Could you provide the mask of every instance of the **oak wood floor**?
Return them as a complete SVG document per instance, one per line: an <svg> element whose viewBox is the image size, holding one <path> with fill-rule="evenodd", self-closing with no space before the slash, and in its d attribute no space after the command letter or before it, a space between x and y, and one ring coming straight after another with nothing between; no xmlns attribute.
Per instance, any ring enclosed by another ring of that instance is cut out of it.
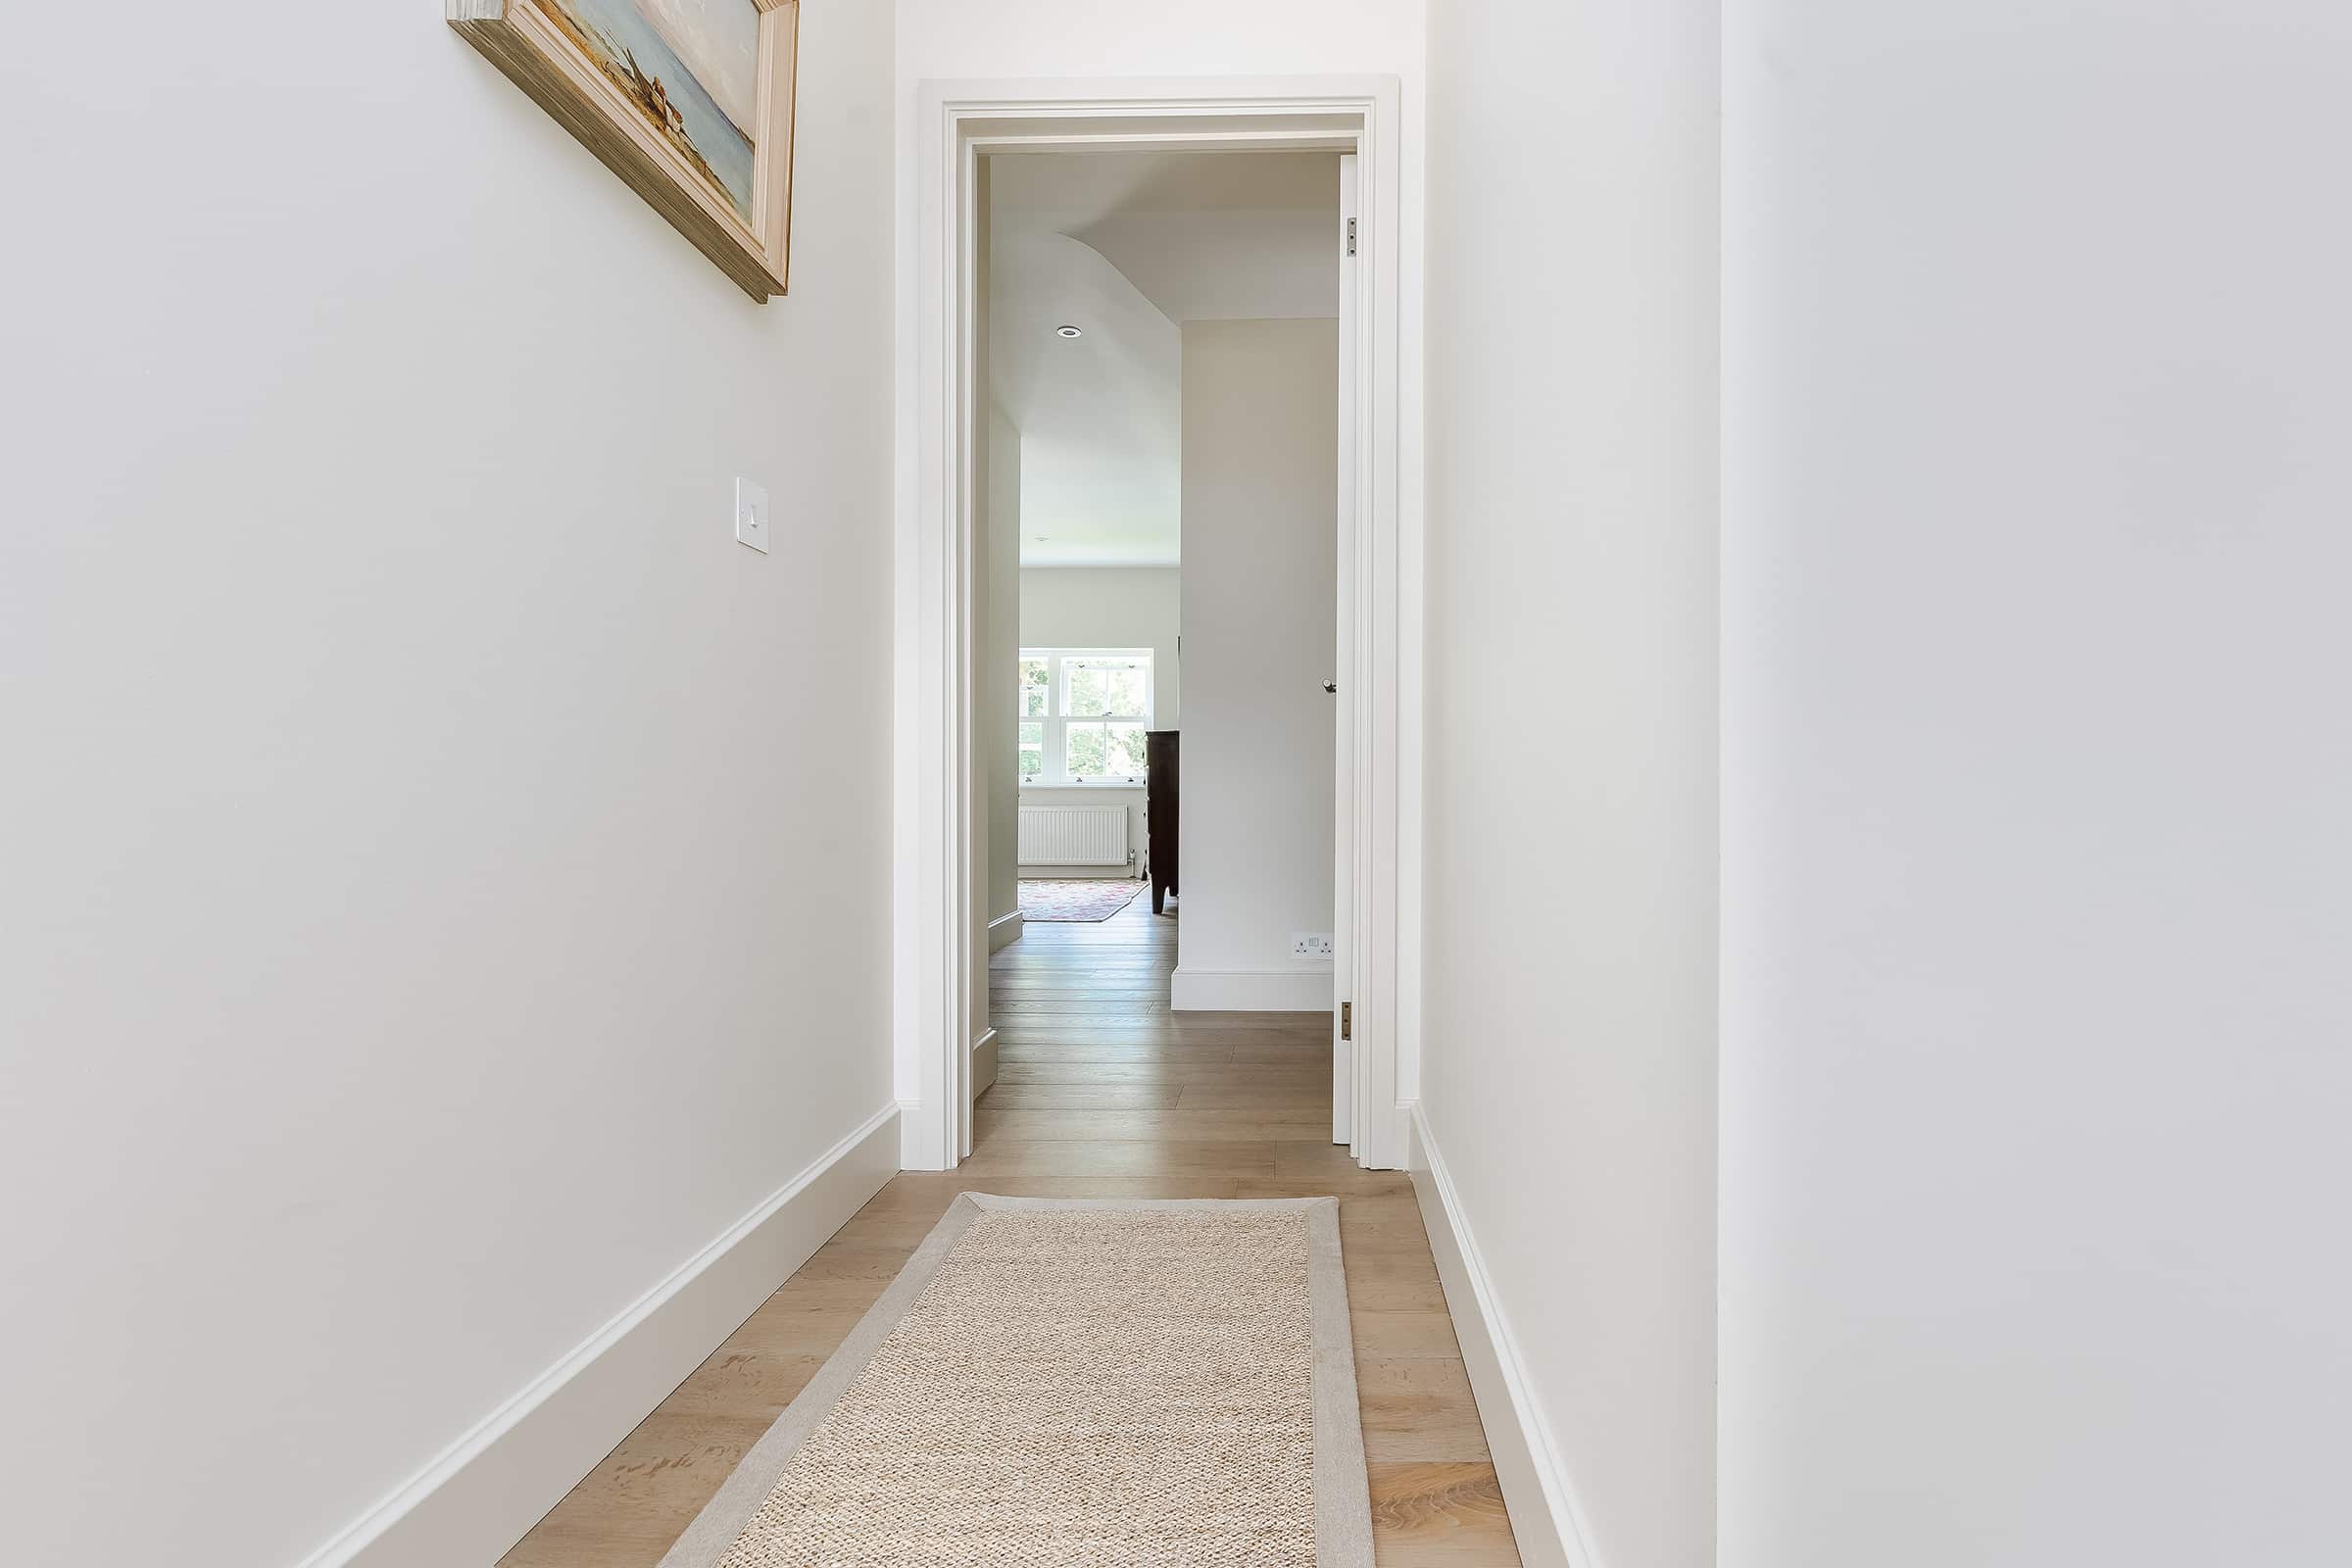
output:
<svg viewBox="0 0 2352 1568"><path fill-rule="evenodd" d="M1331 1142L1327 1015L1173 1013L1166 1004L1178 924L1139 900L1098 924L1032 924L992 961L992 1018L999 1032L1000 1079L977 1105L974 1154L955 1173L901 1172L500 1561L503 1568L651 1568L887 1285L957 1193L968 1190L1019 1196L1250 1197L1338 1196L1380 1568L1516 1568L1518 1556L1409 1179L1398 1173L1362 1171Z"/></svg>

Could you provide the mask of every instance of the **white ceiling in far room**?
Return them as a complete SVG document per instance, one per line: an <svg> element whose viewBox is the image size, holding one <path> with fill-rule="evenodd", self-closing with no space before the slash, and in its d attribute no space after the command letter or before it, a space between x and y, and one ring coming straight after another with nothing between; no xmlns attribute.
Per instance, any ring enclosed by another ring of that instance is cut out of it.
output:
<svg viewBox="0 0 2352 1568"><path fill-rule="evenodd" d="M991 393L1021 432L1023 564L1173 564L1180 559L1179 495L1180 323L1191 319L1336 317L1339 262L1337 152L1001 154L991 160ZM1056 335L1063 324L1081 328L1076 339Z"/></svg>

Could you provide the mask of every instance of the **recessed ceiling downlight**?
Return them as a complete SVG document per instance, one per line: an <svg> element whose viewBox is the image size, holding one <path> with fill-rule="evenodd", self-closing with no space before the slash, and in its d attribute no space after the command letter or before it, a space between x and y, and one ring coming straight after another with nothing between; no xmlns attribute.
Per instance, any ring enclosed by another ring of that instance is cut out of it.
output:
<svg viewBox="0 0 2352 1568"><path fill-rule="evenodd" d="M1080 327L1070 324L1061 324L1054 329L1057 336L1066 339L1077 339L1083 337L1083 332Z"/></svg>

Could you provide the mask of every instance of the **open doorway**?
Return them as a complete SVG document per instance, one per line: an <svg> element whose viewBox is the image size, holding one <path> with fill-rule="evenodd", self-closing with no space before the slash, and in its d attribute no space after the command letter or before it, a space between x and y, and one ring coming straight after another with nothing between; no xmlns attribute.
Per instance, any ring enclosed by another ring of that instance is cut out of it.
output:
<svg viewBox="0 0 2352 1568"><path fill-rule="evenodd" d="M1136 97L1076 84L1050 99L925 88L921 116L947 133L921 171L926 227L918 270L916 559L900 621L921 702L902 704L916 788L902 794L902 1094L909 1167L944 1167L970 1148L970 1105L1008 1045L1045 1011L1101 1029L1155 1029L1163 1045L1254 1029L1309 1030L1323 1066L1323 1133L1373 1166L1402 1165L1398 829L1417 771L1398 688L1417 672L1417 651L1397 613L1396 236L1381 237L1396 187L1382 117L1394 111L1393 82L1289 97ZM1104 971L1051 976L1062 997L1006 996L991 1020L989 968L1018 967L1033 928L1106 935L1130 912L1168 931L1150 989L1102 996ZM1021 871L1091 909L1086 883L1149 879L1175 870L1157 915L1139 900L1105 920L1030 920L1018 911ZM1142 605L1177 605L1173 650ZM1057 382L1035 378L1040 367L1092 370ZM1179 801L1152 802L1154 779L1181 785ZM1052 602L1094 615L1047 624Z"/></svg>
<svg viewBox="0 0 2352 1568"><path fill-rule="evenodd" d="M1330 1047L1338 1038L1338 711L1344 216L1352 157L1333 149L1081 151L1014 149L983 157L977 181L985 328L976 335L974 403L986 403L975 510L978 700L990 983L975 990L973 1095L1010 1079L975 1124L1067 1130L1048 1109L1138 1110L1216 1103L1234 1085L1208 1058L1248 1054L1259 1125L1291 1134L1309 1124L1348 1141ZM1083 1067L1156 1062L1167 1069L1151 1085Z"/></svg>

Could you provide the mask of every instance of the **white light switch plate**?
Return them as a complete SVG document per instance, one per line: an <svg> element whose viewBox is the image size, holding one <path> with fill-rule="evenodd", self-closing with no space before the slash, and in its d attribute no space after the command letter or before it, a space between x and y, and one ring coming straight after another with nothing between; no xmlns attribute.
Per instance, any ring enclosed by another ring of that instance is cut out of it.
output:
<svg viewBox="0 0 2352 1568"><path fill-rule="evenodd" d="M769 511L767 493L763 487L738 476L735 491L735 533L738 541L764 554L768 551Z"/></svg>

